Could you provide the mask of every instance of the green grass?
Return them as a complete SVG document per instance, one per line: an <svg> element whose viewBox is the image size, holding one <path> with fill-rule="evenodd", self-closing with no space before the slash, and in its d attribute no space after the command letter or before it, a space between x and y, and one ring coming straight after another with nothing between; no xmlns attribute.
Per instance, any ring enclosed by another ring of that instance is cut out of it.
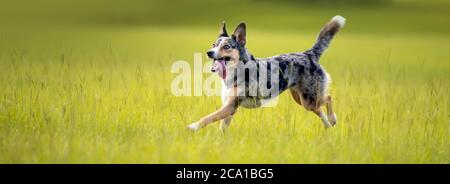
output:
<svg viewBox="0 0 450 184"><path fill-rule="evenodd" d="M184 126L221 107L220 97L174 97L170 90L171 81L177 75L170 73L171 64L179 59L193 63L193 53L206 51L217 34L220 21L196 16L173 20L168 12L159 17L174 21L165 24L157 21L156 15L149 16L149 24L120 25L107 23L95 26L90 22L85 24L41 26L34 25L28 29L11 28L0 35L0 163L450 163L449 124L450 43L449 25L442 24L445 8L427 12L422 16L413 13L415 3L402 3L384 7L364 7L370 11L365 13L352 6L333 11L323 10L316 5L301 8L307 11L295 13L291 4L271 5L275 12L286 12L276 20L267 20L276 25L290 25L280 20L299 18L299 24L289 28L278 27L266 29L256 16L255 10L237 15L244 20L248 14L248 47L256 57L266 57L286 52L300 51L310 48L321 25L335 14L342 14L348 18L348 24L336 37L320 61L333 78L330 92L334 99L334 108L338 117L338 126L325 130L319 118L295 104L288 93L282 94L277 107L252 110L239 109L227 133L223 136L218 130L218 122L196 133L188 132ZM400 11L410 12L414 19L398 16ZM384 20L380 20L372 13L381 8ZM371 20L375 25L370 25L362 20ZM252 7L243 4L242 9ZM310 16L317 19L307 21ZM234 24L237 18L230 18ZM264 3L256 6L269 6Z"/></svg>

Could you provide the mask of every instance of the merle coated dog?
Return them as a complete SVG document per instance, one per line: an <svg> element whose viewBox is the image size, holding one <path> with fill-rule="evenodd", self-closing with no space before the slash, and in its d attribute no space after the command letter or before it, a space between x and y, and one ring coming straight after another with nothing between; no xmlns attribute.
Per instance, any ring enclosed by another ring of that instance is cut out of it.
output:
<svg viewBox="0 0 450 184"><path fill-rule="evenodd" d="M334 36L345 23L345 18L339 15L332 18L322 29L319 34L316 42L311 49L303 52L298 52L279 55L267 58L254 58L245 47L246 45L246 27L245 23L240 23L231 36L226 32L225 23L222 24L219 37L213 44L211 49L207 52L207 56L213 60L211 71L216 72L223 80L222 95L223 106L215 112L186 127L191 130L196 131L215 121L222 120L220 128L223 132L229 125L233 115L239 107L252 108L260 107L267 100L277 96L288 88L295 102L319 116L326 128L336 125L337 119L332 107L332 98L328 94L327 89L331 79L328 74L319 63L319 59L322 54L329 45ZM326 106L326 115L321 109L322 105Z"/></svg>

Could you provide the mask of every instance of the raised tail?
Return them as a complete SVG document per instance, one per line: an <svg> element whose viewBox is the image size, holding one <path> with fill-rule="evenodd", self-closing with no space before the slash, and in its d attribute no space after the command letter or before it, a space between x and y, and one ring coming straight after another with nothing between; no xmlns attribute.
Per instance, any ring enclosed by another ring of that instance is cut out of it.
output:
<svg viewBox="0 0 450 184"><path fill-rule="evenodd" d="M329 45L331 41L334 36L340 29L340 28L344 26L346 19L339 15L335 15L331 20L331 21L326 24L322 29L319 34L316 42L311 50L310 51L316 56L317 60L320 56L325 50Z"/></svg>

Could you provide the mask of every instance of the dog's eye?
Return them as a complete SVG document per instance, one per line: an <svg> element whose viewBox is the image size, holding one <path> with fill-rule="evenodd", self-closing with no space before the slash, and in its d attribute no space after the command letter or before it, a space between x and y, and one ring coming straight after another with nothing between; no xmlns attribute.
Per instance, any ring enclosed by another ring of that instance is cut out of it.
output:
<svg viewBox="0 0 450 184"><path fill-rule="evenodd" d="M226 50L230 49L230 46L229 45L225 45L223 48Z"/></svg>

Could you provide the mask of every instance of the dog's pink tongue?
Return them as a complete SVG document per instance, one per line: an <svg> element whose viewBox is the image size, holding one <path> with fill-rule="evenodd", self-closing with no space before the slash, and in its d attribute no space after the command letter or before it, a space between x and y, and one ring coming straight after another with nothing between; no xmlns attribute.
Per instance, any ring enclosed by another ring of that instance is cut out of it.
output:
<svg viewBox="0 0 450 184"><path fill-rule="evenodd" d="M213 67L212 65L213 70L217 71L219 75L222 79L225 79L226 78L226 74L225 61L223 60L216 60L215 62L214 60Z"/></svg>

